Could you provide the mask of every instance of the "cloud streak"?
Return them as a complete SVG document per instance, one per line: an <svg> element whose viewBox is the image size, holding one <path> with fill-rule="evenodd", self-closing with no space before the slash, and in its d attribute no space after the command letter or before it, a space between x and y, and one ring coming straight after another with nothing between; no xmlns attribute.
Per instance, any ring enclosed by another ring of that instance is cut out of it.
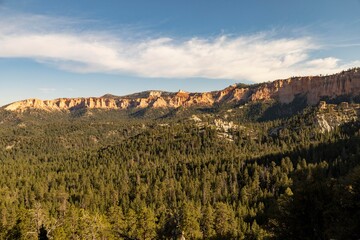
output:
<svg viewBox="0 0 360 240"><path fill-rule="evenodd" d="M48 17L31 15L18 17L0 17L0 58L25 58L48 64L67 71L83 73L118 73L150 78L201 78L247 80L255 82L261 82L298 75L333 73L359 64L359 62L343 63L335 57L313 58L311 54L322 48L312 37L282 38L277 38L267 33L242 36L220 36L213 38L200 38L178 39L166 37L139 39L132 39L128 36L101 31L77 31L78 24L68 20L57 20Z"/></svg>
<svg viewBox="0 0 360 240"><path fill-rule="evenodd" d="M57 90L54 88L38 88L39 91L45 94L49 94L54 92Z"/></svg>

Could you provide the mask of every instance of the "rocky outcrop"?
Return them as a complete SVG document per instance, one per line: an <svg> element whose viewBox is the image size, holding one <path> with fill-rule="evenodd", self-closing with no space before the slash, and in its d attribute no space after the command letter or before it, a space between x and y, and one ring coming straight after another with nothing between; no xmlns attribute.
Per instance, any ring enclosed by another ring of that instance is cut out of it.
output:
<svg viewBox="0 0 360 240"><path fill-rule="evenodd" d="M5 106L4 109L10 111L24 111L28 109L38 109L48 111L68 111L85 108L90 109L113 109L154 108L172 108L198 106L211 106L218 103L234 103L275 100L284 103L290 103L298 96L305 97L309 105L315 105L323 98L332 98L340 96L360 96L360 69L357 68L337 74L325 76L295 77L283 80L278 80L261 84L244 86L245 85L233 85L219 91L200 93L190 93L181 90L175 93L171 93L158 91L150 91L138 93L122 97L118 97L108 94L98 98L63 98L43 101L38 99L30 99L17 102Z"/></svg>
<svg viewBox="0 0 360 240"><path fill-rule="evenodd" d="M300 95L306 97L308 105L316 105L323 97L332 98L345 95L354 96L358 96L360 93L360 73L359 69L353 69L341 73L328 76L296 77L284 80L279 80L261 85L255 89L251 96L251 101L267 100L272 99L276 99L283 103L289 103L293 101L296 96Z"/></svg>
<svg viewBox="0 0 360 240"><path fill-rule="evenodd" d="M333 130L337 127L345 123L358 121L360 114L360 104L350 104L346 102L343 102L337 105L333 104L326 104L325 102L321 101L318 106L318 110L315 119L314 124L318 127L319 131L323 133L325 132L329 132Z"/></svg>

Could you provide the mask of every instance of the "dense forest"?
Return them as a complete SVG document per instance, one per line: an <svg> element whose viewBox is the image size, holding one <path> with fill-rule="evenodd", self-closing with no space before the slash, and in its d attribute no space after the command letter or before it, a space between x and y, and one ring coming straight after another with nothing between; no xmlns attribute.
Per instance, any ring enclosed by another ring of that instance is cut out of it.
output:
<svg viewBox="0 0 360 240"><path fill-rule="evenodd" d="M244 107L188 110L180 109L163 113L160 118L155 112L136 112L128 114L114 111L88 111L72 113L31 111L20 113L0 111L0 239L124 239L128 240L169 239L360 239L360 125L357 119L359 108L346 105L346 110L335 104L330 108L308 107L291 116L267 118L268 110L274 111L281 108L263 103ZM332 122L349 113L356 115L341 120L325 130L320 123L322 118Z"/></svg>

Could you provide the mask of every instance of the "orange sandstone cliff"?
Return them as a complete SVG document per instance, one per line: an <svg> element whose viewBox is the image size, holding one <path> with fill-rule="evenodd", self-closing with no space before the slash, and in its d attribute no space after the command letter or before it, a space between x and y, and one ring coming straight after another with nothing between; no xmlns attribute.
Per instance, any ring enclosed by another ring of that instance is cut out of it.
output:
<svg viewBox="0 0 360 240"><path fill-rule="evenodd" d="M217 103L232 103L275 100L284 103L290 103L298 96L305 97L309 105L317 104L322 98L333 98L341 96L360 96L360 69L356 68L351 70L328 76L319 76L297 77L254 85L244 86L233 85L219 91L200 93L190 93L182 91L175 93L156 91L143 92L121 97L106 95L102 97L80 98L63 98L52 100L47 100L29 99L13 103L4 107L5 110L12 111L24 111L28 109L38 109L48 111L67 111L85 108L92 109L113 109L115 110L140 108L172 108L196 106L211 106Z"/></svg>

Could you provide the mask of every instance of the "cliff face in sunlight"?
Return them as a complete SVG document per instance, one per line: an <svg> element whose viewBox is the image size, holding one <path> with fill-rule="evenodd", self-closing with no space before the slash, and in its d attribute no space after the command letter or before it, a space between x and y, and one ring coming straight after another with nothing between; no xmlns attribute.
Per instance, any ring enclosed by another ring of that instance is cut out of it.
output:
<svg viewBox="0 0 360 240"><path fill-rule="evenodd" d="M354 71L345 72L329 76L321 77L306 77L294 78L286 80L279 80L272 83L270 89L272 89L273 97L278 98L280 102L287 103L293 101L294 97L299 94L306 96L308 104L311 105L317 104L321 98L326 97L330 98L347 95L354 96L358 96L360 93L360 70L352 70Z"/></svg>
<svg viewBox="0 0 360 240"><path fill-rule="evenodd" d="M13 103L4 107L5 110L12 111L24 111L28 109L36 109L48 111L68 111L86 108L89 109L111 109L118 110L123 109L146 108L172 108L196 106L211 106L218 103L232 103L276 100L282 103L290 103L298 96L305 97L309 105L315 105L323 98L333 98L341 96L360 96L360 70L359 68L328 76L319 76L297 77L254 85L244 86L233 85L219 91L200 93L191 93L180 91L176 93L172 93L157 91L150 91L122 97L118 97L110 95L96 98L63 98L52 100L47 100L29 99Z"/></svg>

